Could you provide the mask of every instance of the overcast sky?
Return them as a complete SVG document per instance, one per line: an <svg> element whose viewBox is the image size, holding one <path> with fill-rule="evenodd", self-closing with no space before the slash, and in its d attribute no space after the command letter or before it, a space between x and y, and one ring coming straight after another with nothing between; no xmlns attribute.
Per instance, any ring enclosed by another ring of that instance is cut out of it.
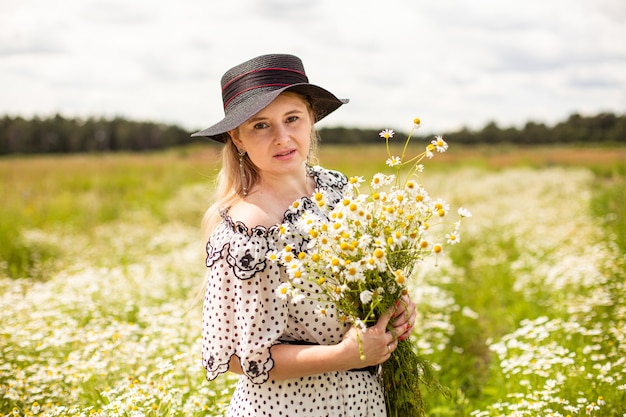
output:
<svg viewBox="0 0 626 417"><path fill-rule="evenodd" d="M230 67L258 55L277 52L294 53L302 58L310 81L352 101L322 122L321 126L340 126L409 129L415 116L422 118L425 132L443 133L463 127L480 128L492 120L502 127L521 126L530 120L552 125L576 112L589 116L605 110L623 115L626 111L626 0L176 0L0 0L0 115L47 116L58 112L67 117L99 115L179 124L189 130L205 128L223 118L219 78Z"/></svg>

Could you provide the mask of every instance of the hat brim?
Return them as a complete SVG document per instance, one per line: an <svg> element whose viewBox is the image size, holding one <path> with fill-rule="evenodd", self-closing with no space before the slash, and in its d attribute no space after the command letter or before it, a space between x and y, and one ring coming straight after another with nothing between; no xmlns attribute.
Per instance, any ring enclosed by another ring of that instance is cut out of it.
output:
<svg viewBox="0 0 626 417"><path fill-rule="evenodd" d="M191 137L206 137L210 139L221 143L225 143L228 137L227 132L236 128L269 105L277 96L284 92L289 91L297 92L306 96L311 102L314 113L314 122L318 122L341 106L349 101L348 99L340 99L328 91L318 86L307 83L293 84L289 86L255 95L253 99L248 100L231 111L219 122L212 126L192 134Z"/></svg>

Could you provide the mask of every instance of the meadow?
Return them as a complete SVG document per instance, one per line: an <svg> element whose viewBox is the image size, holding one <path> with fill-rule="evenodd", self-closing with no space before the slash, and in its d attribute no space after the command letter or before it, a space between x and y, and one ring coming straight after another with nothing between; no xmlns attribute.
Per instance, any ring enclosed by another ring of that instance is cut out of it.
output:
<svg viewBox="0 0 626 417"><path fill-rule="evenodd" d="M236 379L229 374L207 383L200 361L200 303L198 298L205 270L199 222L211 199L212 180L216 172L218 159L215 147L188 147L153 153L10 157L0 158L0 416L223 416ZM473 216L465 222L461 241L435 262L424 262L409 284L420 313L413 334L421 353L433 363L442 384L450 389L450 396L424 392L428 416L626 416L626 149L590 147L485 147L455 148L453 143L447 153L428 161L421 179L430 193L471 210ZM321 145L321 164L354 175L369 175L384 168L383 147L370 146L356 149Z"/></svg>

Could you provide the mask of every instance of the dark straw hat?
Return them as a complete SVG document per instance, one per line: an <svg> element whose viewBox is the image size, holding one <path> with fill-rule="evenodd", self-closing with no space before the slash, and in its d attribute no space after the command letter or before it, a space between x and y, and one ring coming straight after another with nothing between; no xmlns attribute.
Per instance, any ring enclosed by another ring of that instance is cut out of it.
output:
<svg viewBox="0 0 626 417"><path fill-rule="evenodd" d="M225 73L221 80L222 94L225 116L221 121L208 128L192 134L191 137L205 137L222 143L226 142L227 132L234 129L267 106L282 92L291 91L300 93L307 97L313 108L315 123L347 102L347 99L339 99L328 91L320 87L309 83L301 60L297 56L282 54L271 54L257 57L232 68Z"/></svg>

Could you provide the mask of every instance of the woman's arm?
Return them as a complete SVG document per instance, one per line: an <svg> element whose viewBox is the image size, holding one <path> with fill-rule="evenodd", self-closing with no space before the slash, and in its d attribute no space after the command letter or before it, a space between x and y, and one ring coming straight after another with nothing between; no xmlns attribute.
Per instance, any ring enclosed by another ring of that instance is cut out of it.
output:
<svg viewBox="0 0 626 417"><path fill-rule="evenodd" d="M388 359L397 346L397 339L392 331L385 329L393 315L391 311L380 318L375 325L363 331L359 331L364 356L361 360L357 331L354 327L348 331L341 342L335 345L307 345L277 344L271 348L271 355L275 365L270 372L270 379L279 380L296 378L334 371L345 371L380 364ZM238 358L234 356L230 360L229 370L239 374L243 374Z"/></svg>

